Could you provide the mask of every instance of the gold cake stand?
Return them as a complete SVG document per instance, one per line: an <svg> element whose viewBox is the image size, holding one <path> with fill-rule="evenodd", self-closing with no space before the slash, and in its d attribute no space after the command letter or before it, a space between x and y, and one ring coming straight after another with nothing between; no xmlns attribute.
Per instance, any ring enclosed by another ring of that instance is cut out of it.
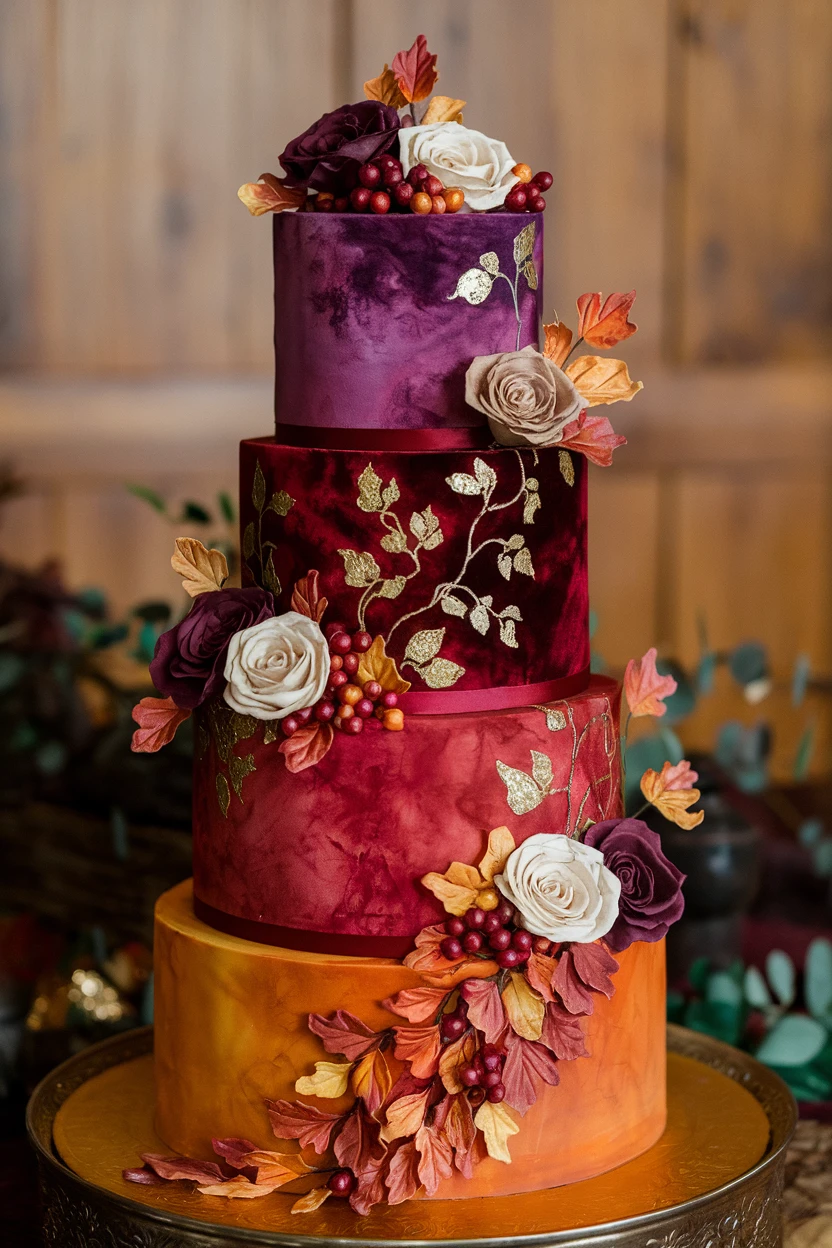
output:
<svg viewBox="0 0 832 1248"><path fill-rule="evenodd" d="M523 1195L456 1201L417 1200L392 1208L375 1208L366 1219L353 1215L345 1201L330 1200L314 1214L290 1215L291 1198L278 1192L254 1201L229 1201L201 1196L184 1183L146 1188L125 1183L122 1168L137 1165L139 1152L169 1152L153 1131L152 1031L148 1027L97 1045L65 1063L39 1084L29 1104L28 1127L40 1164L44 1243L51 1248L220 1248L249 1244L302 1248L419 1245L429 1248L549 1248L775 1248L782 1243L781 1202L786 1147L797 1117L793 1098L781 1080L761 1064L724 1044L678 1027L668 1028L668 1126L660 1141L640 1158L591 1180Z"/></svg>

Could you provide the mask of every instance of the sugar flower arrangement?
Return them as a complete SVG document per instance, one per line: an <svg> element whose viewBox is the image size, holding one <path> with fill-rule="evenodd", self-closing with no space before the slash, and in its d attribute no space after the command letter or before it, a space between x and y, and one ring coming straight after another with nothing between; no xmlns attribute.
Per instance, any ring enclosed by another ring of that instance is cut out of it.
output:
<svg viewBox="0 0 832 1248"><path fill-rule="evenodd" d="M376 78L364 83L364 100L332 110L287 144L279 159L284 175L262 174L258 182L244 184L237 193L252 215L290 210L385 215L391 212L410 212L421 215L474 211L543 212L553 175L545 170L535 174L527 163L515 162L504 143L462 125L463 100L432 93L437 82L436 56L429 52L425 36L419 35L410 49L398 53Z"/></svg>
<svg viewBox="0 0 832 1248"><path fill-rule="evenodd" d="M453 861L444 873L431 872L420 881L438 899L448 917L421 930L403 963L422 980L382 1002L391 1024L377 1031L346 1010L308 1016L308 1026L328 1055L294 1083L301 1100L266 1099L265 1109L276 1140L297 1142L300 1152L261 1149L252 1141L236 1138L212 1140L217 1162L144 1153L141 1167L123 1171L127 1181L149 1185L190 1180L204 1196L255 1199L291 1185L293 1213L312 1213L330 1198L347 1199L356 1214L365 1215L377 1204L397 1205L424 1191L431 1196L454 1172L468 1178L484 1156L511 1164L510 1141L544 1085L558 1086L561 1063L588 1056L583 1020L594 1012L599 997L612 997L619 958L634 942L659 942L683 913L682 875L664 856L659 835L638 818L623 817L586 824L572 835L560 832L532 834L519 844L506 826L493 829L477 866ZM646 773L641 786L648 801L686 827L702 819L687 809L699 797L688 762ZM655 649L627 666L625 735L632 717L662 715L676 682L656 672Z"/></svg>

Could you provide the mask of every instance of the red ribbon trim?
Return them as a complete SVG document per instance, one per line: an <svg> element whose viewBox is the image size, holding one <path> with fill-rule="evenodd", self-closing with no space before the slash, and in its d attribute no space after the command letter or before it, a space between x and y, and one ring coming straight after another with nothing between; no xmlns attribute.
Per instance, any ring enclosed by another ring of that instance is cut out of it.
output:
<svg viewBox="0 0 832 1248"><path fill-rule="evenodd" d="M565 677L524 685L516 685L457 691L452 690L407 692L399 695L398 704L405 713L412 714L449 714L512 709L571 697L586 690L590 679L590 669L587 665L581 672Z"/></svg>
<svg viewBox="0 0 832 1248"><path fill-rule="evenodd" d="M296 951L326 955L401 960L414 948L413 937L376 937L347 934L307 931L239 917L217 909L195 897L193 903L195 916L214 929L240 939Z"/></svg>
<svg viewBox="0 0 832 1248"><path fill-rule="evenodd" d="M487 426L423 429L369 429L295 425L276 423L275 437L278 444L309 449L406 452L459 451L487 448L493 440Z"/></svg>

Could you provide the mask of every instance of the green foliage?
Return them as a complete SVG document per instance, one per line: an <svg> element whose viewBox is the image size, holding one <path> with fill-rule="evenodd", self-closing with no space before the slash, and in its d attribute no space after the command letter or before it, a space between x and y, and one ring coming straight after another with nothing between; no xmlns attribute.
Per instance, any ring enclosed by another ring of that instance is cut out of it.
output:
<svg viewBox="0 0 832 1248"><path fill-rule="evenodd" d="M163 515L167 514L167 505L164 499L155 491L147 487L137 484L128 484L126 487L129 493L147 503L158 512Z"/></svg>
<svg viewBox="0 0 832 1248"><path fill-rule="evenodd" d="M806 779L814 750L816 734L814 723L810 723L803 731L796 752L793 767L793 776L796 782L800 782Z"/></svg>
<svg viewBox="0 0 832 1248"><path fill-rule="evenodd" d="M780 1068L805 1066L820 1054L827 1042L827 1031L821 1023L806 1015L791 1014L782 1016L764 1038L756 1053L759 1060L769 1065Z"/></svg>
<svg viewBox="0 0 832 1248"><path fill-rule="evenodd" d="M744 687L767 678L769 674L768 662L766 649L760 642L745 642L738 646L730 653L728 663L731 674L736 681Z"/></svg>
<svg viewBox="0 0 832 1248"><path fill-rule="evenodd" d="M218 508L223 519L228 525L233 525L236 521L236 510L230 494L225 491L220 491L217 497Z"/></svg>
<svg viewBox="0 0 832 1248"><path fill-rule="evenodd" d="M212 523L212 517L210 512L198 502L191 500L184 502L181 517L181 523L195 523L201 525L207 525Z"/></svg>
<svg viewBox="0 0 832 1248"><path fill-rule="evenodd" d="M804 974L804 991L807 1007L811 1015L832 1030L832 941L824 938L817 938L811 942L807 951Z"/></svg>
<svg viewBox="0 0 832 1248"><path fill-rule="evenodd" d="M779 950L771 950L766 959L766 975L779 1004L786 1009L794 1004L796 992L796 978L794 965L788 955Z"/></svg>
<svg viewBox="0 0 832 1248"><path fill-rule="evenodd" d="M799 655L795 662L792 679L791 693L792 705L796 707L800 706L805 698L811 672L811 665L809 657L805 655Z"/></svg>

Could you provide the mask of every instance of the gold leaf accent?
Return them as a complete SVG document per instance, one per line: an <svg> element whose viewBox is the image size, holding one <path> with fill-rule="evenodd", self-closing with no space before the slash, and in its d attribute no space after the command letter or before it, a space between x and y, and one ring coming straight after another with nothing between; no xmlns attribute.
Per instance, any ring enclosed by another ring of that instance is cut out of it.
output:
<svg viewBox="0 0 832 1248"><path fill-rule="evenodd" d="M440 604L443 611L447 614L458 617L464 618L468 609L466 605L463 601L451 594L447 594L440 599Z"/></svg>
<svg viewBox="0 0 832 1248"><path fill-rule="evenodd" d="M566 727L567 722L566 717L560 709L548 707L544 705L535 705L534 709L538 709L544 713L546 717L546 724L549 731L559 731Z"/></svg>
<svg viewBox="0 0 832 1248"><path fill-rule="evenodd" d="M242 757L232 754L228 761L228 768L232 787L236 795L242 802L242 787L244 778L256 770L252 753Z"/></svg>
<svg viewBox="0 0 832 1248"><path fill-rule="evenodd" d="M532 761L532 774L535 781L541 789L547 790L551 787L553 780L553 771L551 759L546 755L538 751L530 750Z"/></svg>
<svg viewBox="0 0 832 1248"><path fill-rule="evenodd" d="M541 508L541 502L539 494L536 487L537 483L535 481L535 488L531 489L527 480L527 489L524 503L523 518L523 524L533 524L536 511Z"/></svg>
<svg viewBox="0 0 832 1248"><path fill-rule="evenodd" d="M264 734L264 744L269 744L274 742L280 736L280 732L278 726L279 721L273 720L265 721Z"/></svg>
<svg viewBox="0 0 832 1248"><path fill-rule="evenodd" d="M518 648L518 643L516 637L515 621L511 618L502 618L500 621L500 638L503 643L511 648Z"/></svg>
<svg viewBox="0 0 832 1248"><path fill-rule="evenodd" d="M395 478L392 477L388 485L382 492L382 499L385 509L388 508L400 498L400 491Z"/></svg>
<svg viewBox="0 0 832 1248"><path fill-rule="evenodd" d="M429 504L422 513L414 512L411 516L409 528L411 532L421 543L424 548L430 550L438 546L444 539L438 520Z"/></svg>
<svg viewBox="0 0 832 1248"><path fill-rule="evenodd" d="M192 599L205 592L212 592L221 588L228 576L228 565L225 557L219 550L207 548L197 539L179 537L175 541L175 550L171 560L172 569L182 577L184 590Z"/></svg>
<svg viewBox="0 0 832 1248"><path fill-rule="evenodd" d="M273 563L273 550L270 549L267 561L263 569L263 579L266 587L277 597L281 592L281 584Z"/></svg>
<svg viewBox="0 0 832 1248"><path fill-rule="evenodd" d="M497 770L507 789L507 802L511 810L518 815L522 815L536 809L548 794L540 788L534 777L497 760L496 765Z"/></svg>
<svg viewBox="0 0 832 1248"><path fill-rule="evenodd" d="M493 276L496 276L499 271L499 259L496 253L492 251L482 254L479 259L480 266Z"/></svg>
<svg viewBox="0 0 832 1248"><path fill-rule="evenodd" d="M499 612L499 618L509 618L522 623L523 618L519 608L515 604L510 604Z"/></svg>
<svg viewBox="0 0 832 1248"><path fill-rule="evenodd" d="M265 480L259 461L257 459L253 482L252 491L252 501L254 506L258 513L262 511L265 501L265 493L266 489Z"/></svg>
<svg viewBox="0 0 832 1248"><path fill-rule="evenodd" d="M480 495L483 492L480 484L472 475L465 473L457 472L446 478L446 482L455 493L470 496Z"/></svg>
<svg viewBox="0 0 832 1248"><path fill-rule="evenodd" d="M216 785L218 800L223 817L227 817L230 801L230 791L227 779L223 773L218 772L216 776Z"/></svg>
<svg viewBox="0 0 832 1248"><path fill-rule="evenodd" d="M407 540L404 534L397 530L386 534L381 538L380 545L387 553L401 553L407 549Z"/></svg>
<svg viewBox="0 0 832 1248"><path fill-rule="evenodd" d="M535 291L538 289L538 277L536 267L533 259L529 258L525 263L522 270L530 290Z"/></svg>
<svg viewBox="0 0 832 1248"><path fill-rule="evenodd" d="M205 756L210 744L210 735L205 725L199 716L196 723L196 752L197 758L200 762Z"/></svg>
<svg viewBox="0 0 832 1248"><path fill-rule="evenodd" d="M358 588L365 588L370 586L380 579L380 570L373 556L366 552L357 552L351 549L339 549L338 553L344 559L346 584Z"/></svg>
<svg viewBox="0 0 832 1248"><path fill-rule="evenodd" d="M452 686L459 678L465 674L465 669L450 660L435 657L430 663L428 667L420 672L421 675L428 687L435 689L443 689Z"/></svg>
<svg viewBox="0 0 832 1248"><path fill-rule="evenodd" d="M564 480L570 487L574 485L575 477L574 466L569 452L562 449L559 452L559 467Z"/></svg>
<svg viewBox="0 0 832 1248"><path fill-rule="evenodd" d="M427 663L436 656L441 648L445 633L445 628L431 630L423 630L413 635L407 643L403 661L408 662L417 667Z"/></svg>
<svg viewBox="0 0 832 1248"><path fill-rule="evenodd" d="M379 597L389 599L395 599L401 594L406 584L406 578L402 575L398 575L392 578L384 580L379 593Z"/></svg>
<svg viewBox="0 0 832 1248"><path fill-rule="evenodd" d="M358 507L365 512L377 512L383 509L381 494L382 480L374 470L372 464L369 462L358 478L359 495L357 501Z"/></svg>
<svg viewBox="0 0 832 1248"><path fill-rule="evenodd" d="M447 297L449 301L460 297L466 300L470 305L475 306L484 302L490 293L493 285L493 278L481 268L472 268L463 273L458 280L455 291Z"/></svg>
<svg viewBox="0 0 832 1248"><path fill-rule="evenodd" d="M520 534L514 534L505 542L505 550L512 551L518 550L524 546L525 542L525 538Z"/></svg>
<svg viewBox="0 0 832 1248"><path fill-rule="evenodd" d="M490 619L487 608L480 602L470 613L469 617L469 621L476 631L482 635L486 634L490 625Z"/></svg>
<svg viewBox="0 0 832 1248"><path fill-rule="evenodd" d="M516 265L521 265L523 261L532 255L536 228L534 221L527 224L516 237L514 241L513 254Z"/></svg>
<svg viewBox="0 0 832 1248"><path fill-rule="evenodd" d="M295 502L295 499L282 489L273 494L266 510L271 510L282 517L285 517Z"/></svg>
<svg viewBox="0 0 832 1248"><path fill-rule="evenodd" d="M253 522L249 522L245 529L243 539L243 555L246 560L250 559L254 552L255 546L255 527Z"/></svg>
<svg viewBox="0 0 832 1248"><path fill-rule="evenodd" d="M257 730L258 722L254 717L237 713L223 703L216 702L209 706L209 721L218 755L223 762L227 764L233 749L241 740L245 740L253 736Z"/></svg>
<svg viewBox="0 0 832 1248"><path fill-rule="evenodd" d="M535 575L530 552L527 547L523 547L514 555L513 566L518 573L530 576L533 580Z"/></svg>
<svg viewBox="0 0 832 1248"><path fill-rule="evenodd" d="M497 565L500 572L506 580L510 580L512 568L512 558L510 554L504 552L498 556Z"/></svg>
<svg viewBox="0 0 832 1248"><path fill-rule="evenodd" d="M497 475L493 468L492 468L477 456L474 461L474 472L476 480L479 482L482 493L487 500L497 483Z"/></svg>

